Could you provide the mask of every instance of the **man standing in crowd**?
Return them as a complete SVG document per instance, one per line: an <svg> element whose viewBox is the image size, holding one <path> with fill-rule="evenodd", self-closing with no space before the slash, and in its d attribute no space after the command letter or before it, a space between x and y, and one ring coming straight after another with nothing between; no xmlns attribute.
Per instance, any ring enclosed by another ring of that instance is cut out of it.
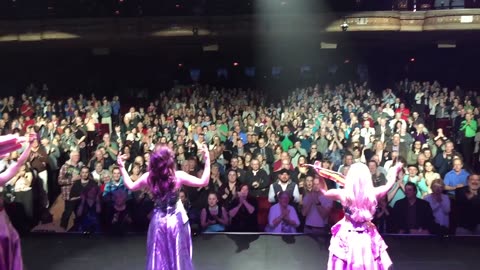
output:
<svg viewBox="0 0 480 270"><path fill-rule="evenodd" d="M80 162L80 153L77 151L72 151L70 154L70 158L61 168L59 174L58 182L61 187L61 196L64 201L65 205L64 211L61 218L61 228L67 229L68 225L71 215L75 212L79 202L77 198L71 198L70 193L72 187L75 182L81 180L80 171L83 166L82 162Z"/></svg>

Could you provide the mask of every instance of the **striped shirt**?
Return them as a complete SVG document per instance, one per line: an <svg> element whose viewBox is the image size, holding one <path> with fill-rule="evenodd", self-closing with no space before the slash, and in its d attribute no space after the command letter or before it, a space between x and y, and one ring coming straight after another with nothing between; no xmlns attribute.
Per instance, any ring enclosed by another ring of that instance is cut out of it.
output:
<svg viewBox="0 0 480 270"><path fill-rule="evenodd" d="M70 160L69 160L62 166L59 173L58 182L61 188L61 195L63 200L70 200L70 193L73 183L72 179L74 175L79 175L80 173L81 168L83 167L83 163L79 162L75 165L71 164Z"/></svg>

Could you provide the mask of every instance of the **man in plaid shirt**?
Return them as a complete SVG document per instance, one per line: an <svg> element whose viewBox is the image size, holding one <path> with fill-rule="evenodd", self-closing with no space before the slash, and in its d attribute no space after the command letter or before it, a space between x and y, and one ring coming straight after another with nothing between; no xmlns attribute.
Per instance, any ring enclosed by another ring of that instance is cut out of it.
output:
<svg viewBox="0 0 480 270"><path fill-rule="evenodd" d="M83 165L80 161L80 153L77 151L72 151L70 154L70 158L61 168L59 173L58 182L61 188L61 195L65 203L65 208L61 218L61 227L67 229L69 219L72 213L75 212L79 202L78 198L71 199L70 195L70 191L72 186L74 182L80 180L80 172Z"/></svg>

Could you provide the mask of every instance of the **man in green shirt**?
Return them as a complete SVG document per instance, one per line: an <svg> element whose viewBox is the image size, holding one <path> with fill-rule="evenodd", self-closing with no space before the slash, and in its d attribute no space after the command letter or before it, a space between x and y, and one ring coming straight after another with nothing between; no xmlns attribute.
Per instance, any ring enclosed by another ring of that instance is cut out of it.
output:
<svg viewBox="0 0 480 270"><path fill-rule="evenodd" d="M106 97L104 97L102 102L102 106L99 107L99 111L98 111L101 118L101 123L104 124L108 124L109 128L109 133L112 133L112 117L111 119L112 113L112 108Z"/></svg>
<svg viewBox="0 0 480 270"><path fill-rule="evenodd" d="M111 163L108 164L113 164L114 161L115 163L118 153L118 145L110 140L110 134L107 133L103 135L103 142L98 145L97 150L101 148L104 148L106 152L108 157L106 157Z"/></svg>
<svg viewBox="0 0 480 270"><path fill-rule="evenodd" d="M465 120L462 121L460 125L460 134L462 135L461 142L461 148L464 160L464 164L469 168L471 168L473 160L474 140L477 130L478 124L476 120L474 119L471 111L468 111L465 115Z"/></svg>

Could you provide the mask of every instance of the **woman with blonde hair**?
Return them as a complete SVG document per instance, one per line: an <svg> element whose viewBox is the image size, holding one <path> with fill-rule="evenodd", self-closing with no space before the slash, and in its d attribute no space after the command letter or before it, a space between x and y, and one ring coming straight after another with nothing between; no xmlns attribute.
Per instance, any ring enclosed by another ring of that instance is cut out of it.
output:
<svg viewBox="0 0 480 270"><path fill-rule="evenodd" d="M439 177L431 182L431 187L432 193L426 195L424 199L430 204L438 229L438 233L447 233L449 226L449 216L451 208L450 201L448 195L443 194L445 184Z"/></svg>
<svg viewBox="0 0 480 270"><path fill-rule="evenodd" d="M331 228L332 236L329 249L330 253L327 269L331 270L336 269L362 269L366 270L379 269L390 269L392 262L386 250L387 246L372 222L377 206L377 199L383 197L393 185L395 182L397 172L403 167L403 163L397 163L394 167L389 170L387 177L387 184L374 188L369 169L365 164L360 163L356 163L350 166L348 173L344 176L336 172L325 169L320 166L320 162L316 162L315 165L309 165L316 169L318 174L324 178L328 178L344 186L344 189L339 189L321 190L327 198L340 201L345 211L345 217Z"/></svg>

